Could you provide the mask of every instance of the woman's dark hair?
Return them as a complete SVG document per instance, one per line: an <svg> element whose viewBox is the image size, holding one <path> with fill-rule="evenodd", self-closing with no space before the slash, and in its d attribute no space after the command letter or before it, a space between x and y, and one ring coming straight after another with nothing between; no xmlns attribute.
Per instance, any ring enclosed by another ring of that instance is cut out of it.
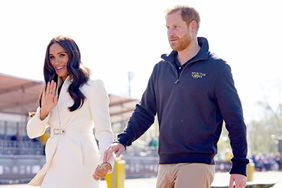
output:
<svg viewBox="0 0 282 188"><path fill-rule="evenodd" d="M51 45L55 43L57 43L64 48L69 58L69 60L67 64L67 69L71 83L68 89L68 91L74 102L74 104L70 107L69 108L70 111L74 111L82 106L84 102L85 98L85 97L79 88L87 82L89 78L89 70L82 65L81 62L81 56L80 51L77 45L73 39L63 36L59 36L52 39L47 46L43 72L44 70L44 77L46 85L47 85L47 83L53 80L57 83L57 87L59 87L58 84L58 77L56 74L55 70L51 64L49 58L49 50ZM40 104L41 102L42 95L40 98Z"/></svg>

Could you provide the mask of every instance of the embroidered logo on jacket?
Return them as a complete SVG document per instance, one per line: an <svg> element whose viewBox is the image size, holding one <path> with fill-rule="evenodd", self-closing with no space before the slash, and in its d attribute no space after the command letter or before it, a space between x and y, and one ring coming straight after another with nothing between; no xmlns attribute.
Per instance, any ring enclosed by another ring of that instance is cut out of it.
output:
<svg viewBox="0 0 282 188"><path fill-rule="evenodd" d="M192 72L192 77L195 79L199 79L204 77L207 75L204 73L196 72Z"/></svg>

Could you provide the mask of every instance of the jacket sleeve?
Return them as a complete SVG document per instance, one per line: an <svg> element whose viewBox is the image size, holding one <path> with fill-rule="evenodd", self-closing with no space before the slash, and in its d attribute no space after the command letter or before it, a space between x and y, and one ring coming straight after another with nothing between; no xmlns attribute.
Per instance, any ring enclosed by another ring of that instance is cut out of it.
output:
<svg viewBox="0 0 282 188"><path fill-rule="evenodd" d="M156 102L154 86L156 68L158 66L156 65L153 72L150 77L148 83L147 87L144 93L143 94L140 104L137 104L135 109L129 121L127 126L123 132L118 135L118 142L122 144L126 147L131 145L133 141L134 141L140 137L143 133L145 133L154 122L154 118L156 114Z"/></svg>
<svg viewBox="0 0 282 188"><path fill-rule="evenodd" d="M94 121L95 129L95 136L98 141L99 148L100 152L100 159L99 163L103 163L103 156L104 152L113 142L113 134L111 126L109 108L109 100L108 95L101 80L91 81L89 91L90 89L90 94L88 98L90 102L90 109L93 121ZM113 160L112 158L109 162L113 165Z"/></svg>
<svg viewBox="0 0 282 188"><path fill-rule="evenodd" d="M223 67L220 71L217 77L215 84L215 94L217 102L220 112L223 117L227 130L228 130L230 142L233 153L232 163L232 167L230 173L233 174L242 174L246 176L246 165L248 164L247 153L246 125L245 125L243 116L243 112L241 104L236 88L235 88L230 66L225 63Z"/></svg>
<svg viewBox="0 0 282 188"><path fill-rule="evenodd" d="M47 117L43 120L40 119L40 107L38 107L34 116L28 121L26 129L27 129L27 135L32 139L41 136L45 133L46 130L49 126L48 122L50 117L50 112Z"/></svg>

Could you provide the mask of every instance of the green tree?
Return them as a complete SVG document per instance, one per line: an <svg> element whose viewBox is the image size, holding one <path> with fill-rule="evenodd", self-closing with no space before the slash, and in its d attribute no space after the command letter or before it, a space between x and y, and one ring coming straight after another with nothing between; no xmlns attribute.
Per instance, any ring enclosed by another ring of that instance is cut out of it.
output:
<svg viewBox="0 0 282 188"><path fill-rule="evenodd" d="M253 121L248 124L248 132L249 146L252 154L263 153L272 153L277 152L278 147L277 144L277 138L281 137L282 135L282 104L277 104L277 108L273 108L268 102L260 102L262 101L258 102L258 107L260 107L262 114L261 119L256 121Z"/></svg>

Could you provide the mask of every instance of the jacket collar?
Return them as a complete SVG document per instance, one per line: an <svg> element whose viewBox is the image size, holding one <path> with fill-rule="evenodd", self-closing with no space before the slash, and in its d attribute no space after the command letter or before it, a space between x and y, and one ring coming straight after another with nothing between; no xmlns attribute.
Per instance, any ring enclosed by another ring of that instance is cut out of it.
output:
<svg viewBox="0 0 282 188"><path fill-rule="evenodd" d="M211 55L209 51L209 47L208 40L206 38L202 37L198 37L197 39L200 47L200 49L197 55L193 58L193 62L199 61L200 60L204 60L208 59ZM173 62L174 58L177 53L178 52L173 50L169 55L165 54L161 55L161 58L166 61L171 62Z"/></svg>

